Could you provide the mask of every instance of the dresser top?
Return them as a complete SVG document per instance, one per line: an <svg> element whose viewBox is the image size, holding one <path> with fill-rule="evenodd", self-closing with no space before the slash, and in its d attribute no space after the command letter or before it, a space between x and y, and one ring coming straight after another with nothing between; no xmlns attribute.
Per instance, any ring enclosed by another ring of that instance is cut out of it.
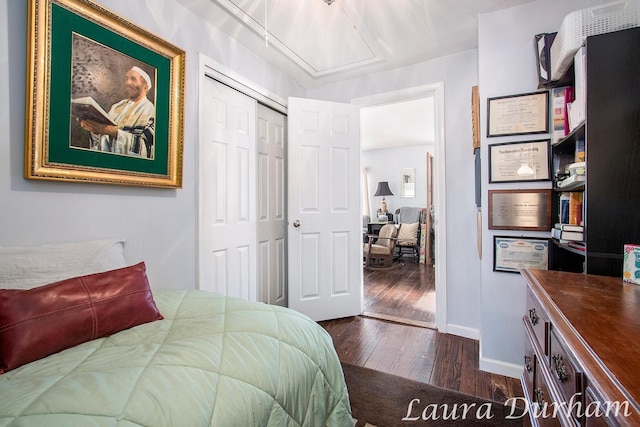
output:
<svg viewBox="0 0 640 427"><path fill-rule="evenodd" d="M521 272L549 315L553 330L559 333L576 354L589 377L607 392L614 384L637 409L640 401L640 286L627 283L618 278L574 273L531 269ZM604 397L615 398L618 390L613 390L612 395Z"/></svg>

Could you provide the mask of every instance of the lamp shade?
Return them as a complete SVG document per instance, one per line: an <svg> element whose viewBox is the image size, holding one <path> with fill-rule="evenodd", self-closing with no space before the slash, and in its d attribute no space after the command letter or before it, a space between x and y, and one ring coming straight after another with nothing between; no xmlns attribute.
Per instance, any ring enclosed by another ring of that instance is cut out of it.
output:
<svg viewBox="0 0 640 427"><path fill-rule="evenodd" d="M382 196L393 195L393 194L389 188L388 183L389 182L378 182L378 184L376 192L373 196Z"/></svg>

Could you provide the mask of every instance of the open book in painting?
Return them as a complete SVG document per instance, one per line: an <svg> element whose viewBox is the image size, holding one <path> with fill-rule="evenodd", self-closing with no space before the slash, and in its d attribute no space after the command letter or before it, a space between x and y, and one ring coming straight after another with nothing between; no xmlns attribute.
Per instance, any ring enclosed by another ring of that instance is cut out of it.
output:
<svg viewBox="0 0 640 427"><path fill-rule="evenodd" d="M71 100L71 114L81 120L90 120L104 124L115 125L107 113L91 96L87 97L75 98Z"/></svg>

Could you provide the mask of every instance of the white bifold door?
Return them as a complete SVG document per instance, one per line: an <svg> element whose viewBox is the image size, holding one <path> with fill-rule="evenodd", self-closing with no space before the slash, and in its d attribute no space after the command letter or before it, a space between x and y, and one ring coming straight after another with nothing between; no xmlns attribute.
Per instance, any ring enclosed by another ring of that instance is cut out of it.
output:
<svg viewBox="0 0 640 427"><path fill-rule="evenodd" d="M256 252L257 230L255 202L256 198L255 174L256 168L256 104L255 100L211 79L206 78L201 95L201 134L199 152L199 267L199 288L220 293L225 295L242 297L251 300L257 300L256 269Z"/></svg>
<svg viewBox="0 0 640 427"><path fill-rule="evenodd" d="M223 294L285 306L287 301L286 242L286 115L258 103L252 98L210 78L204 78L201 96L199 166L198 182L199 186L199 288Z"/></svg>
<svg viewBox="0 0 640 427"><path fill-rule="evenodd" d="M261 104L257 106L257 217L258 288L258 300L269 304L287 306L287 275L286 256L287 252L286 241L286 168L287 120L283 114Z"/></svg>

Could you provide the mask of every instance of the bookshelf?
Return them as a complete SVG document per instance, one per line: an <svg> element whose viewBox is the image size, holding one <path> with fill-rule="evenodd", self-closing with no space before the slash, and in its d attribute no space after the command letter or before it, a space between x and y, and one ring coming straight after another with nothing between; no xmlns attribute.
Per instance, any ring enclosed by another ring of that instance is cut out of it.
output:
<svg viewBox="0 0 640 427"><path fill-rule="evenodd" d="M637 170L640 165L640 74L640 27L588 37L585 42L586 52L585 72L586 78L585 119L563 138L552 144L551 149L553 172L553 195L552 214L555 222L559 222L561 193L581 191L583 200L584 250L579 250L555 239L550 251L550 269L621 277L623 245L627 243L640 243L640 182ZM579 140L585 140L586 177L584 181L568 187L559 188L558 183L563 177L557 176L556 167L570 161ZM575 85L573 65L560 80L546 86L550 88Z"/></svg>

